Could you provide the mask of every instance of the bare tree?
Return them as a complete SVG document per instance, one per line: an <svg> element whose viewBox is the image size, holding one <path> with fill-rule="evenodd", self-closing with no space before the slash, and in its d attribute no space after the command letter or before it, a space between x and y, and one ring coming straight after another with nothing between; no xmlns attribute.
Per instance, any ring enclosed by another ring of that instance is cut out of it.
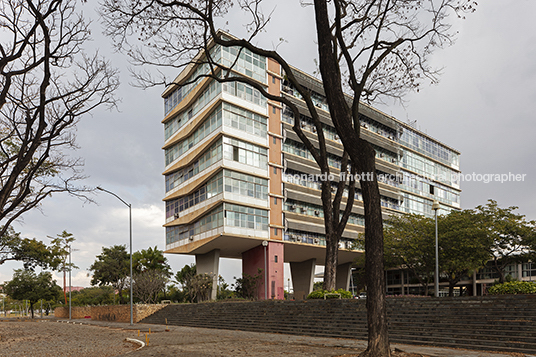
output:
<svg viewBox="0 0 536 357"><path fill-rule="evenodd" d="M135 272L133 277L134 281L133 288L133 292L134 296L141 300L143 303L148 304L157 303L158 293L164 290L166 283L168 279L165 272L155 269L149 269L141 272Z"/></svg>
<svg viewBox="0 0 536 357"><path fill-rule="evenodd" d="M365 236L368 325L368 347L363 356L390 356L385 299L385 281L383 265L383 230L379 188L375 165L375 151L372 145L360 136L360 101L373 102L385 97L401 100L406 91L417 90L424 80L436 82L438 73L428 65L427 60L434 50L452 43L453 35L448 20L450 14L460 15L474 10L475 3L471 0L358 0L354 1L334 0L315 0L308 5L314 6L320 72L332 121L344 146L343 167L359 175L365 210ZM270 100L283 103L294 111L294 130L315 159L322 174L329 173L324 136L320 120L309 91L301 86L289 65L277 51L264 49L251 43L256 35L264 29L269 19L260 10L261 0L199 0L193 1L151 0L144 1L126 0L104 0L103 11L107 33L115 39L119 48L126 51L136 64L162 66L181 69L188 65L208 63L211 70L204 75L221 82L238 81L254 87ZM222 46L235 46L275 60L281 65L288 80L305 101L317 131L318 146L314 145L301 130L298 109L285 98L271 95L257 82L247 77L233 75L229 68L221 65L210 56L210 41ZM345 182L339 182L336 194L332 197L330 181L323 181L321 195L324 209L326 240L326 288L334 284L337 249L336 243L345 226L347 215L352 205L353 194L349 195L348 205L341 217L339 207ZM217 31L217 21L225 17L232 5L240 7L252 20L245 25L249 35L244 39L231 38ZM144 72L135 75L143 86L159 84L185 85L189 83L170 83L162 76L155 78ZM141 48L131 43L131 33L142 43ZM195 57L200 52L206 55Z"/></svg>
<svg viewBox="0 0 536 357"><path fill-rule="evenodd" d="M84 178L80 168L84 164L80 159L69 157L65 152L76 148L74 130L79 118L102 105L115 106L113 94L119 83L116 71L97 54L89 56L83 52L82 45L89 40L90 31L81 14L76 12L76 1L49 0L4 0L0 5L1 40L0 45L0 217L2 223L0 234L4 233L12 222L28 211L38 206L45 197L57 192L66 192L75 196L87 198L85 194L90 188L77 186L77 181Z"/></svg>

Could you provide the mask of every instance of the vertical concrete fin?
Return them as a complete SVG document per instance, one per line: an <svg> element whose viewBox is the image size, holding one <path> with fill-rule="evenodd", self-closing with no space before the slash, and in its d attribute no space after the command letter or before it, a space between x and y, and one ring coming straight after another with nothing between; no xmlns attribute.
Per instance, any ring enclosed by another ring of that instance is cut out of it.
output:
<svg viewBox="0 0 536 357"><path fill-rule="evenodd" d="M342 264L337 266L336 285L336 289L340 289L349 290L350 285L350 281L351 269L352 263L350 262L348 263Z"/></svg>
<svg viewBox="0 0 536 357"><path fill-rule="evenodd" d="M314 277L316 265L316 258L300 262L290 262L290 266L294 292L294 296L296 300L302 300L306 298L309 293L313 290Z"/></svg>
<svg viewBox="0 0 536 357"><path fill-rule="evenodd" d="M210 300L216 300L217 296L217 287L219 271L219 267L220 249L216 249L204 254L196 254L196 264L197 274L209 274L213 276L213 285L212 290L210 296Z"/></svg>

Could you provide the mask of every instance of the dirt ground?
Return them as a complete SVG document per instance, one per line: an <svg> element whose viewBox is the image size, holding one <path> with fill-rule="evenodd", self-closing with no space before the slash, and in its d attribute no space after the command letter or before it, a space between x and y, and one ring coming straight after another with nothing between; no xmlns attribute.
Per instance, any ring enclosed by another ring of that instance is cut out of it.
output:
<svg viewBox="0 0 536 357"><path fill-rule="evenodd" d="M111 330L106 328L94 326L76 326L44 320L37 320L25 322L14 321L0 321L0 356L23 356L27 357L68 356L94 357L99 356L117 356L133 350L140 346L124 341L126 337L134 337L134 331Z"/></svg>
<svg viewBox="0 0 536 357"><path fill-rule="evenodd" d="M215 356L250 357L299 356L308 357L312 356L325 357L356 357L366 348L366 341L337 338L324 338L294 335L258 333L254 332L157 325L116 323L76 320L69 323L50 320L30 320L24 321L10 319L0 321L0 356L28 357L47 356L60 357L64 356L101 357L121 356L134 357L165 356L210 357ZM500 354L492 352L437 348L426 346L396 345L393 357L480 357L525 356L522 354ZM149 343L140 349L138 344L126 341L126 337Z"/></svg>

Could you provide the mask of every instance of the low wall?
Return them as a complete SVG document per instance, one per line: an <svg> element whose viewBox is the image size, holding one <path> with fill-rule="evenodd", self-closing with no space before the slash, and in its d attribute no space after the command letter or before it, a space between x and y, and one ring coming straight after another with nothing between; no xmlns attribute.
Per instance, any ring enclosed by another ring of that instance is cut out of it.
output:
<svg viewBox="0 0 536 357"><path fill-rule="evenodd" d="M130 322L130 305L109 305L105 306L95 306L75 307L71 307L71 315L72 319L81 319L90 316L92 320L120 322ZM133 321L137 322L143 319L167 305L164 304L137 304L133 306ZM57 307L54 312L54 316L57 318L69 318L69 307Z"/></svg>
<svg viewBox="0 0 536 357"><path fill-rule="evenodd" d="M91 307L87 306L83 307L72 307L71 310L71 317L74 319L81 319L86 317L84 316L91 316ZM54 316L57 318L69 318L69 308L67 307L57 307L54 311Z"/></svg>

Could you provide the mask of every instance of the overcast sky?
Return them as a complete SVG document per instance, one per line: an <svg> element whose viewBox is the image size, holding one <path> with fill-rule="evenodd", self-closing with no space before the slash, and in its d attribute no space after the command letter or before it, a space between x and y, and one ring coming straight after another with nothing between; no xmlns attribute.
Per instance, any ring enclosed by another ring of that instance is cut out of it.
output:
<svg viewBox="0 0 536 357"><path fill-rule="evenodd" d="M472 208L494 198L502 206L519 206L519 212L531 219L536 219L536 196L534 188L536 173L534 156L536 152L534 109L536 101L536 24L532 19L536 11L536 2L529 0L489 0L478 3L478 11L455 23L460 35L455 45L434 54L433 63L444 68L439 85L424 86L419 93L409 94L405 108L399 105L379 106L381 110L401 120L416 121L417 128L461 152L461 167L464 174L526 174L524 181L499 183L462 182L461 204L463 208ZM122 99L118 112L97 111L81 120L77 133L80 149L75 154L85 159L86 185L105 187L119 195L133 206L133 251L156 246L161 249L165 248L164 211L164 180L161 174L164 168L163 141L163 101L160 96L163 87L143 91L129 86L128 65L125 57L112 51L109 40L100 35L99 19L94 19L94 41L91 45L105 55L121 70L122 84L118 94ZM65 230L75 235L73 262L81 268L73 272L73 286L89 286L88 268L104 246L129 243L128 208L115 198L104 193L97 195L98 205L88 204L67 196L55 195L44 202L41 213L36 211L25 215L24 222L15 224L14 228L26 237L44 240ZM269 2L277 5L267 32L260 36L258 44L271 48L283 37L286 41L277 50L293 65L309 73L315 70L313 58L317 55L312 8L301 8L298 0ZM220 272L229 283L234 282L233 277L241 274L240 260L221 259ZM230 13L228 29L237 36L244 37L243 17L236 13ZM194 261L193 256L167 255L174 272ZM22 267L20 263L12 262L0 266L0 281L10 280L14 269ZM93 4L85 4L84 11L91 18ZM269 12L274 6L266 5L264 9Z"/></svg>

